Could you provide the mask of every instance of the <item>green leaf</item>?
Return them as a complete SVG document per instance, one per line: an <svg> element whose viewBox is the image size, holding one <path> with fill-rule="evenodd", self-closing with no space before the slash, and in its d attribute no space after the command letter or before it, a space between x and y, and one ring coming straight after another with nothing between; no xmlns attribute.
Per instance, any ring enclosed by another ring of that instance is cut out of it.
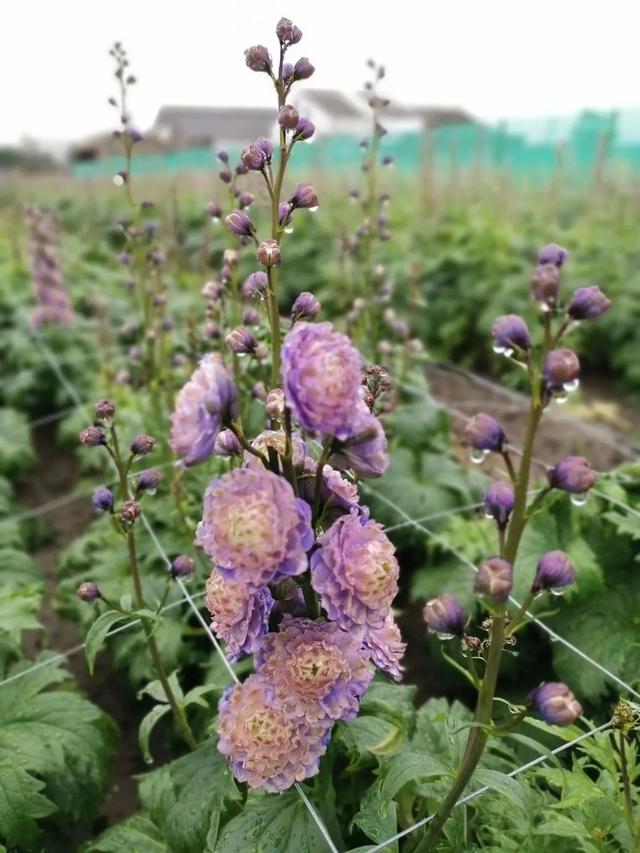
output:
<svg viewBox="0 0 640 853"><path fill-rule="evenodd" d="M91 626L87 634L85 642L85 652L89 670L93 675L95 664L95 659L98 652L102 646L109 631L117 624L130 619L129 615L124 615L115 610L107 610L100 615Z"/></svg>
<svg viewBox="0 0 640 853"><path fill-rule="evenodd" d="M171 710L170 705L166 704L156 705L145 715L140 724L138 738L140 748L147 763L151 763L153 759L149 749L149 741L152 730L158 721Z"/></svg>
<svg viewBox="0 0 640 853"><path fill-rule="evenodd" d="M8 760L1 760L0 765L0 836L11 846L27 846L38 834L37 819L45 817L56 811L56 805L41 793L45 783L35 778L23 768L15 766Z"/></svg>
<svg viewBox="0 0 640 853"><path fill-rule="evenodd" d="M474 775L474 781L481 786L485 786L497 792L508 799L525 812L528 807L528 800L526 794L526 788L522 785L516 779L506 776L501 772L485 768L479 768Z"/></svg>
<svg viewBox="0 0 640 853"><path fill-rule="evenodd" d="M86 853L173 853L167 845L163 834L150 818L142 814L138 814L109 829L85 849Z"/></svg>
<svg viewBox="0 0 640 853"><path fill-rule="evenodd" d="M0 474L9 475L14 475L19 472L28 470L35 463L35 457L31 443L31 433L29 429L26 416L22 412L8 408L1 408L0 413Z"/></svg>
<svg viewBox="0 0 640 853"><path fill-rule="evenodd" d="M43 572L39 565L27 554L19 550L8 548L0 548L0 566L2 566L2 580L3 586L21 586L25 584L38 584L43 582Z"/></svg>
<svg viewBox="0 0 640 853"><path fill-rule="evenodd" d="M353 821L365 834L369 838L377 843L381 843L395 834L397 830L397 806L395 802L381 796L382 779L378 779L366 792L360 803L360 808ZM390 850L397 850L397 845L394 845Z"/></svg>
<svg viewBox="0 0 640 853"><path fill-rule="evenodd" d="M27 584L20 587L4 586L0 587L0 636L4 631L15 644L20 642L22 631L26 630L39 629L41 626L34 614L40 607L42 595L42 585Z"/></svg>
<svg viewBox="0 0 640 853"><path fill-rule="evenodd" d="M438 778L448 773L447 769L438 759L420 754L403 751L389 758L381 770L383 780L380 792L381 800L392 800L405 785L425 779Z"/></svg>
<svg viewBox="0 0 640 853"><path fill-rule="evenodd" d="M215 853L326 853L327 845L317 825L299 796L295 791L288 791L280 795L265 795L250 793L243 811L222 829L215 847Z"/></svg>

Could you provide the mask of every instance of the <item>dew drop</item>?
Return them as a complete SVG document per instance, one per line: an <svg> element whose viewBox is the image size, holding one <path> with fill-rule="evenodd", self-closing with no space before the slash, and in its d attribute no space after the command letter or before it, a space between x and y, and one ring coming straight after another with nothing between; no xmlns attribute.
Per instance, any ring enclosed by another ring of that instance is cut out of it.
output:
<svg viewBox="0 0 640 853"><path fill-rule="evenodd" d="M441 640L449 640L454 639L455 635L450 633L438 632L437 632L436 636Z"/></svg>
<svg viewBox="0 0 640 853"><path fill-rule="evenodd" d="M155 489L147 489L147 494L151 496L155 495L157 490Z"/></svg>
<svg viewBox="0 0 640 853"><path fill-rule="evenodd" d="M117 173L113 176L112 180L114 185L119 187L123 186L125 182L124 178L121 174Z"/></svg>
<svg viewBox="0 0 640 853"><path fill-rule="evenodd" d="M154 760L152 756L150 755L145 755L144 758L144 760L147 765L150 765L154 763Z"/></svg>
<svg viewBox="0 0 640 853"><path fill-rule="evenodd" d="M489 450L483 450L475 448L471 448L469 455L470 461L475 464L481 464L486 458L489 454Z"/></svg>
<svg viewBox="0 0 640 853"><path fill-rule="evenodd" d="M494 344L492 348L494 352L495 353L501 355L506 353L506 349L505 347L498 344Z"/></svg>
<svg viewBox="0 0 640 853"><path fill-rule="evenodd" d="M568 395L563 393L555 396L555 402L559 405L564 405L568 400Z"/></svg>
<svg viewBox="0 0 640 853"><path fill-rule="evenodd" d="M551 307L545 302L541 302L541 311L544 313L548 313L551 311Z"/></svg>
<svg viewBox="0 0 640 853"><path fill-rule="evenodd" d="M578 388L580 383L577 378L563 384L563 389L568 393L574 392Z"/></svg>
<svg viewBox="0 0 640 853"><path fill-rule="evenodd" d="M492 513L487 511L487 512L484 513L484 517L489 520L494 520L494 517Z"/></svg>
<svg viewBox="0 0 640 853"><path fill-rule="evenodd" d="M506 358L510 358L513 354L514 352L513 348L508 347L503 350L503 354Z"/></svg>
<svg viewBox="0 0 640 853"><path fill-rule="evenodd" d="M551 587L550 592L553 596L559 597L563 595L565 590L563 589L565 588L552 588Z"/></svg>
<svg viewBox="0 0 640 853"><path fill-rule="evenodd" d="M318 205L314 205L316 206L310 207L308 208L309 212L316 212L318 209Z"/></svg>
<svg viewBox="0 0 640 853"><path fill-rule="evenodd" d="M577 507L581 507L585 505L587 501L588 497L588 493L575 493L570 495L570 499L572 504Z"/></svg>
<svg viewBox="0 0 640 853"><path fill-rule="evenodd" d="M289 234L293 233L294 230L292 226L287 226L286 228L285 226L284 232L285 234Z"/></svg>

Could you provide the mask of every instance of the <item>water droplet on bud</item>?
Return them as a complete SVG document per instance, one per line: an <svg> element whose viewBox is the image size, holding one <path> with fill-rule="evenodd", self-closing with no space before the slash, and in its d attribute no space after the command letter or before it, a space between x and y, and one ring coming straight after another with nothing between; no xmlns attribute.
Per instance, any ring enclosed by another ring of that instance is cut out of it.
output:
<svg viewBox="0 0 640 853"><path fill-rule="evenodd" d="M482 464L483 462L489 454L489 450L482 450L475 448L471 448L469 455L470 461L474 464Z"/></svg>
<svg viewBox="0 0 640 853"><path fill-rule="evenodd" d="M555 402L559 405L563 405L568 401L568 397L567 394L559 394L554 397Z"/></svg>
<svg viewBox="0 0 640 853"><path fill-rule="evenodd" d="M585 505L587 501L588 497L588 493L574 493L576 494L571 494L570 499L572 504L577 507L581 507Z"/></svg>
<svg viewBox="0 0 640 853"><path fill-rule="evenodd" d="M112 180L114 185L119 187L123 186L125 182L124 178L121 174L117 173L113 176Z"/></svg>
<svg viewBox="0 0 640 853"><path fill-rule="evenodd" d="M318 209L318 205L314 205L316 206L310 207L308 208L309 212L316 212Z"/></svg>
<svg viewBox="0 0 640 853"><path fill-rule="evenodd" d="M565 590L563 589L565 588L552 588L551 587L550 592L553 596L559 597L563 595Z"/></svg>
<svg viewBox="0 0 640 853"><path fill-rule="evenodd" d="M435 635L441 640L448 640L452 639L456 636L455 635L450 633L445 633L439 632Z"/></svg>
<svg viewBox="0 0 640 853"><path fill-rule="evenodd" d="M154 760L152 756L150 755L145 755L144 758L144 760L147 765L150 765L154 763Z"/></svg>
<svg viewBox="0 0 640 853"><path fill-rule="evenodd" d="M293 233L294 230L292 226L287 226L286 228L285 226L284 232L285 234L289 234Z"/></svg>
<svg viewBox="0 0 640 853"><path fill-rule="evenodd" d="M577 378L563 384L563 388L566 392L570 393L578 389L580 382Z"/></svg>
<svg viewBox="0 0 640 853"><path fill-rule="evenodd" d="M494 517L492 513L490 512L485 512L484 515L485 518L489 520L494 520Z"/></svg>
<svg viewBox="0 0 640 853"><path fill-rule="evenodd" d="M494 352L495 353L500 355L505 354L506 350L506 348L498 344L494 344L492 348Z"/></svg>

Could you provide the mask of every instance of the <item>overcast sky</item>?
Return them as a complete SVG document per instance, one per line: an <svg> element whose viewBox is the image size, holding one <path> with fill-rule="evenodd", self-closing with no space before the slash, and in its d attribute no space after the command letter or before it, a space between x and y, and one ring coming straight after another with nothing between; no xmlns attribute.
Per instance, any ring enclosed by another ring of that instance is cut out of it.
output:
<svg viewBox="0 0 640 853"><path fill-rule="evenodd" d="M278 0L169 0L23 0L5 0L2 11L3 38L0 44L0 142L15 142L26 136L49 140L75 139L112 127L112 113L105 100L113 90L108 46L119 38L127 48L139 83L131 105L136 125L147 129L161 104L271 104L266 78L250 72L243 64L243 49L259 41L273 49L275 23L282 14L293 19L305 33L294 55L307 55L318 69L311 82L315 87L359 88L364 78L364 62L369 55L386 63L388 94L407 103L463 106L482 119L569 114L583 108L640 107L640 78L637 59L640 16L639 0L456 0Z"/></svg>

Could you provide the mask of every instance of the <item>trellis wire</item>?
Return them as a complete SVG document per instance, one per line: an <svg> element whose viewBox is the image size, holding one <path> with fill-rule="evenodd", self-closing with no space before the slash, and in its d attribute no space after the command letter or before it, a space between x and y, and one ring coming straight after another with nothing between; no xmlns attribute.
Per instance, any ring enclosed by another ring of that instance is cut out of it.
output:
<svg viewBox="0 0 640 853"><path fill-rule="evenodd" d="M598 734L608 730L612 725L612 721L610 720L605 723L584 733L572 740L553 749L547 754L541 755L504 775L508 778L513 778L530 769L543 763L548 760L549 756L555 756ZM426 825L432 821L436 815L434 813L396 834L382 843L375 846L367 848L367 853L379 853L392 844L413 832L417 829ZM466 804L493 789L488 786L483 786L470 794L459 799L454 807Z"/></svg>
<svg viewBox="0 0 640 853"><path fill-rule="evenodd" d="M212 631L205 621L181 578L176 579L185 599L208 636L234 682L239 683L237 676ZM296 782L294 786L314 821L332 853L339 853L332 840L327 828L301 786ZM74 386L68 381L55 361L55 357L44 343L39 339L41 350L63 386L74 400L81 405L79 396ZM170 569L171 563L155 532L142 511L140 517L158 552Z"/></svg>

